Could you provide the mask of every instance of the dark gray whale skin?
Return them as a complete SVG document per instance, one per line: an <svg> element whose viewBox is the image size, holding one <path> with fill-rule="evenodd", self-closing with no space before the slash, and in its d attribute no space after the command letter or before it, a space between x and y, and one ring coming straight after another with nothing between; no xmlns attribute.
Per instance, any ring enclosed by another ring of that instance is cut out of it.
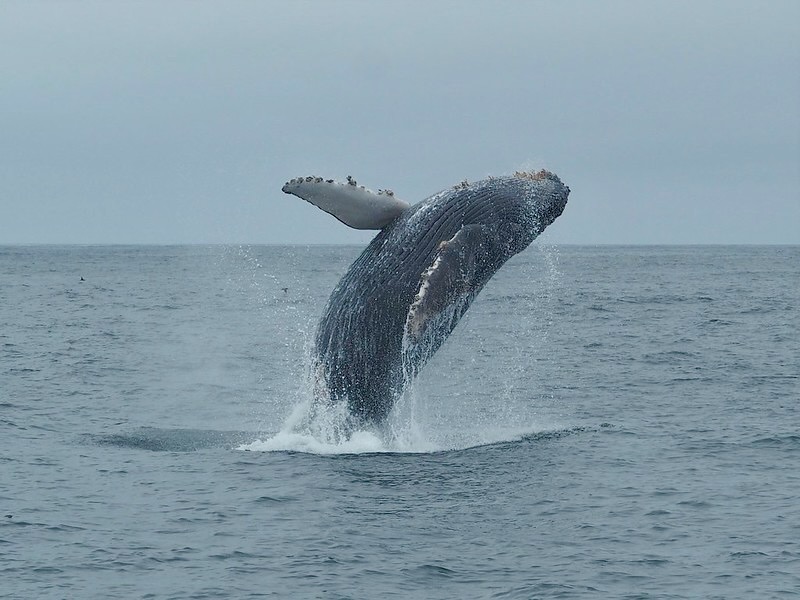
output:
<svg viewBox="0 0 800 600"><path fill-rule="evenodd" d="M346 272L331 295L317 329L314 353L315 402L347 402L354 428L383 422L410 380L442 344L488 280L511 257L524 249L563 212L570 189L556 176L546 171L486 179L472 184L464 183L439 193L407 209L381 230Z"/></svg>

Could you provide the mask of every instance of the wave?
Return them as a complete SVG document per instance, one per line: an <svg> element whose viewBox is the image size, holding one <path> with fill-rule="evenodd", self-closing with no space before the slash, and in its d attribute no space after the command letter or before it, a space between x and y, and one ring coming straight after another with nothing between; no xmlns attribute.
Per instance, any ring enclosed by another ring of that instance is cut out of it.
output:
<svg viewBox="0 0 800 600"><path fill-rule="evenodd" d="M84 438L89 441L101 445L155 451L178 452L188 452L206 449L219 448L234 448L257 435L253 432L202 430L198 429L168 429L148 427L141 427L131 432L101 435L87 434Z"/></svg>
<svg viewBox="0 0 800 600"><path fill-rule="evenodd" d="M390 431L362 430L353 432L348 439L334 441L321 439L308 432L297 432L286 428L274 434L266 435L250 431L226 431L191 429L171 429L148 427L138 428L130 432L100 435L87 433L82 437L84 441L100 445L157 452L191 452L214 449L256 452L272 452L326 455L409 454L432 454L501 446L520 443L548 441L594 429L583 426L566 427L555 424L532 424L528 426L509 428L490 428L479 431L452 432L444 436L432 436L429 440L418 434L415 438L403 437L394 437ZM600 427L610 426L603 423Z"/></svg>

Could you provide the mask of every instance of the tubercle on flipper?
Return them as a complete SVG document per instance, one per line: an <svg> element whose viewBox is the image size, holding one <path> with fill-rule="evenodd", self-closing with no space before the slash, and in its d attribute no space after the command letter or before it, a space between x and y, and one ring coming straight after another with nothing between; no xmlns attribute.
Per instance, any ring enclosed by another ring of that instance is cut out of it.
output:
<svg viewBox="0 0 800 600"><path fill-rule="evenodd" d="M359 187L359 189L371 192L371 190L367 190L364 185L358 186L357 181L349 175L346 177L347 185L349 185L353 187Z"/></svg>
<svg viewBox="0 0 800 600"><path fill-rule="evenodd" d="M290 179L284 185L282 191L289 193L285 188L289 186L303 184L307 183L345 185L356 187L367 192L374 193L378 195L385 195L390 197L394 197L394 192L390 189L378 189L376 193L362 185L358 185L356 180L352 176L348 175L345 182L338 182L333 179L327 179L317 176L303 176Z"/></svg>

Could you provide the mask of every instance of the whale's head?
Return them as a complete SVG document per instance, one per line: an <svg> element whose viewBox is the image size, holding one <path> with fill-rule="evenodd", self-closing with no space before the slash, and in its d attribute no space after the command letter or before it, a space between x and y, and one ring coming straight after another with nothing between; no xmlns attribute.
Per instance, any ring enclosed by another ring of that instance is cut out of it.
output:
<svg viewBox="0 0 800 600"><path fill-rule="evenodd" d="M518 193L522 202L525 206L524 213L524 218L537 235L556 220L562 213L567 203L570 190L555 174L545 170L541 170L537 172L516 172L513 176L517 184Z"/></svg>
<svg viewBox="0 0 800 600"><path fill-rule="evenodd" d="M520 252L529 246L531 242L561 215L566 206L570 190L555 174L545 170L534 172L518 172L513 175L486 179L476 185L474 200L468 210L468 222L479 224L493 232L494 251L499 253L498 258L501 262Z"/></svg>

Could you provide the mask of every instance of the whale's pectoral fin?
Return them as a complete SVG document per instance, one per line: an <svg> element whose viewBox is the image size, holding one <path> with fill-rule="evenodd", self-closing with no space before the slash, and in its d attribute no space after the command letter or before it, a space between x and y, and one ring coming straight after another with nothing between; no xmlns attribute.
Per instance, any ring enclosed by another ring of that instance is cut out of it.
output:
<svg viewBox="0 0 800 600"><path fill-rule="evenodd" d="M406 322L406 333L415 339L420 337L430 322L437 319L447 309L459 310L460 300L475 294L479 291L485 282L485 245L487 241L485 227L481 225L468 225L463 227L449 240L441 242L431 265L423 272L417 294L408 314Z"/></svg>
<svg viewBox="0 0 800 600"><path fill-rule="evenodd" d="M409 207L408 203L395 197L391 190L379 190L377 193L358 185L355 180L348 176L346 184L317 177L296 178L289 181L282 187L282 191L299 197L327 212L348 226L358 229L381 229Z"/></svg>

